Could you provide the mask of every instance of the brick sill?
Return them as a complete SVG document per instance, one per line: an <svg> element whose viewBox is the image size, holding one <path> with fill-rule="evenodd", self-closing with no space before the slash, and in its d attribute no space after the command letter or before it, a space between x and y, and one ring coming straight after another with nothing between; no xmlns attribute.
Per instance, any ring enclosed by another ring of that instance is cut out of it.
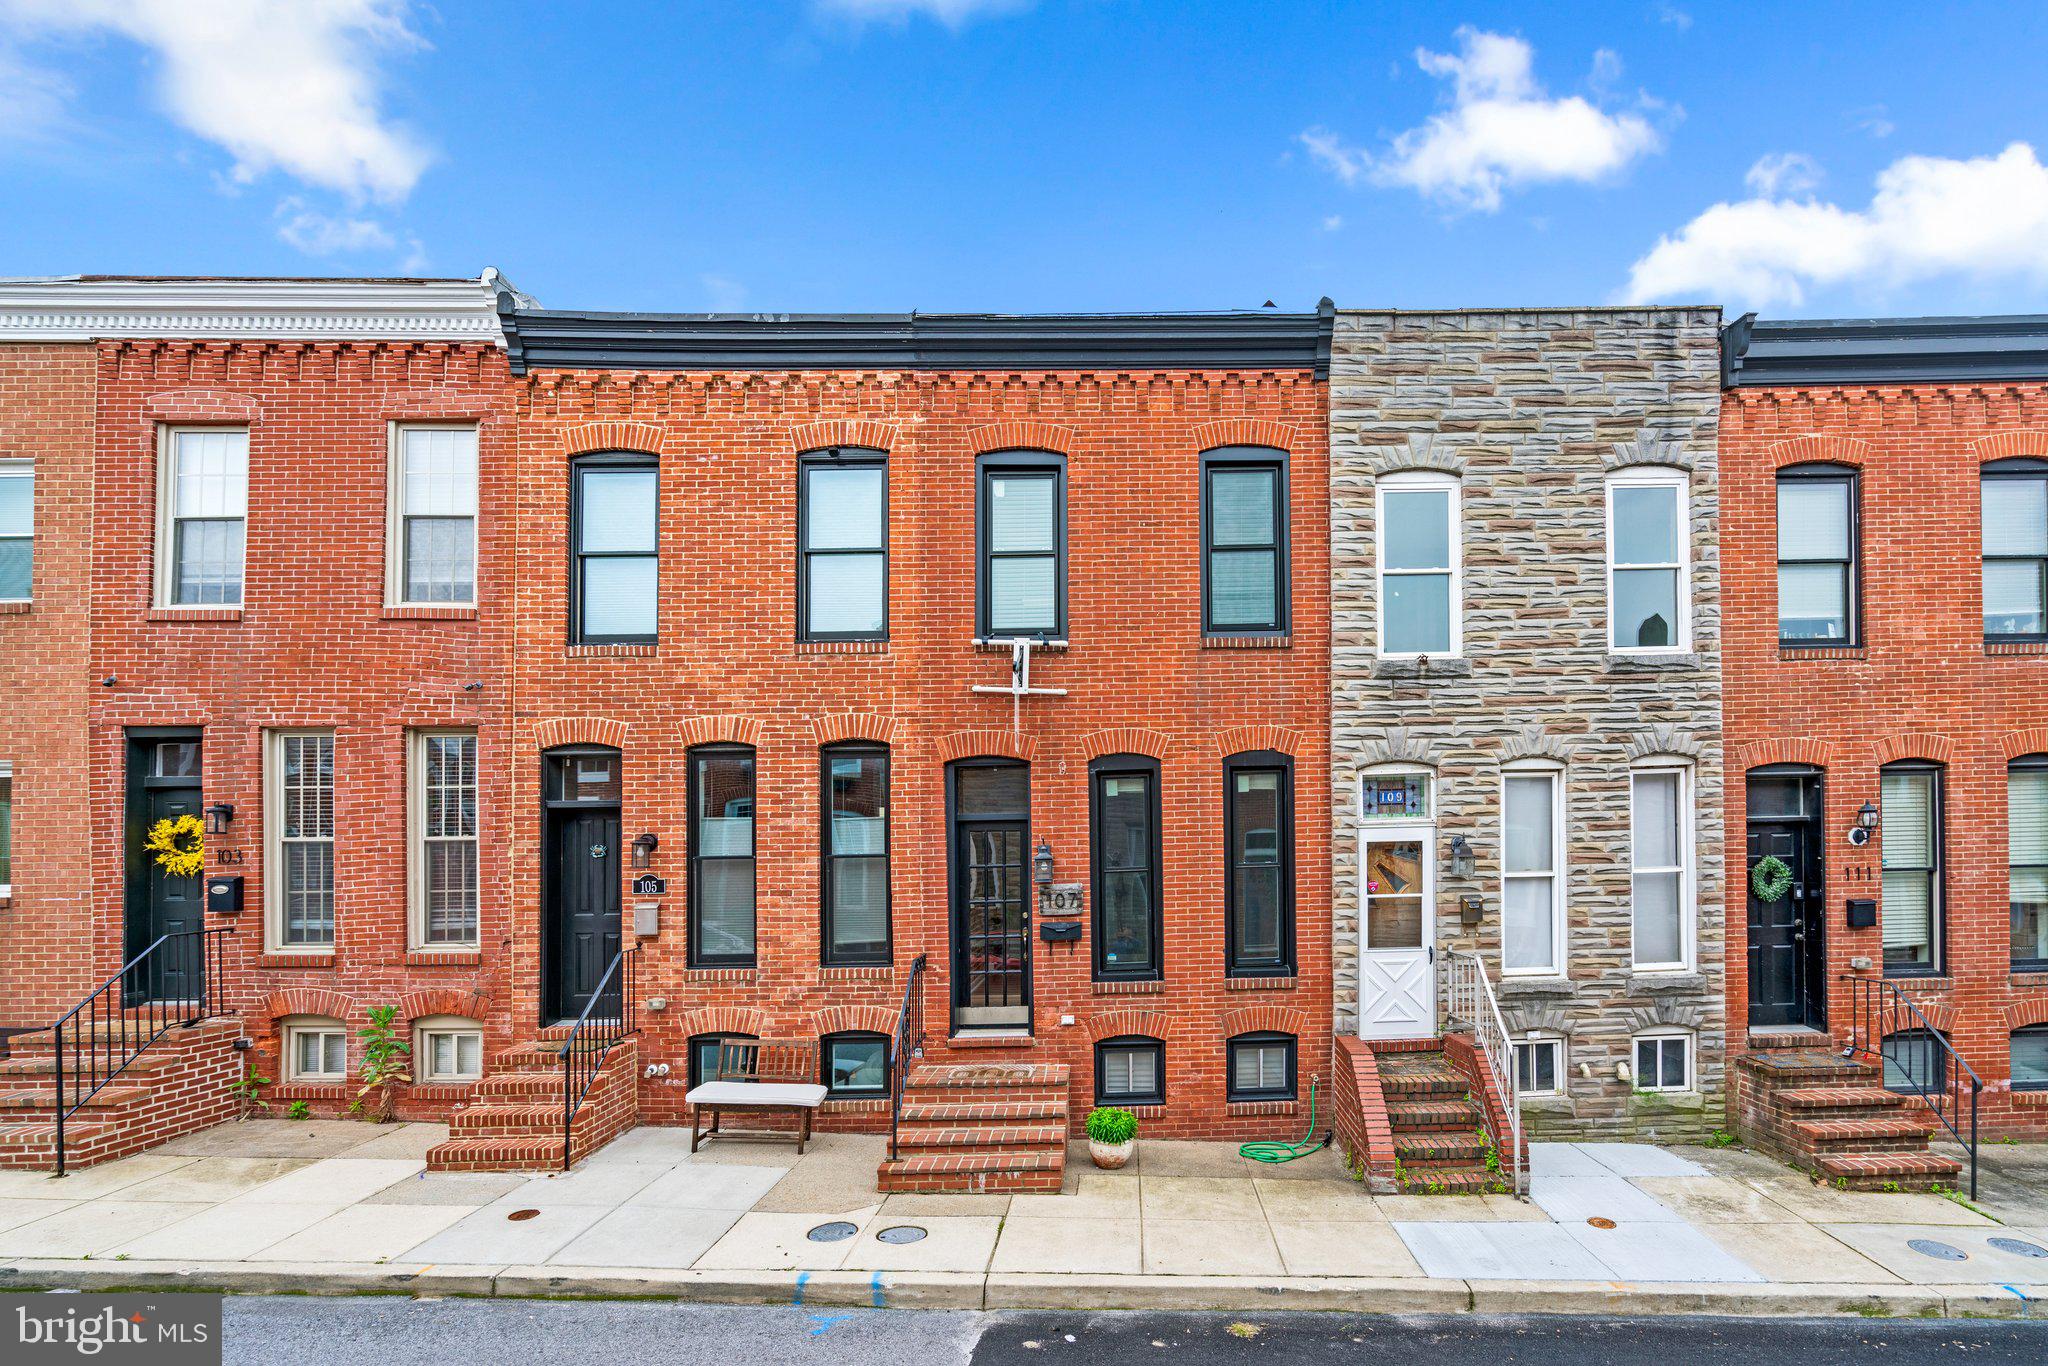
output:
<svg viewBox="0 0 2048 1366"><path fill-rule="evenodd" d="M32 613L34 604L30 601L8 601L0 603L0 615L26 615Z"/></svg>
<svg viewBox="0 0 2048 1366"><path fill-rule="evenodd" d="M886 1099L863 1099L828 1099L820 1103L820 1110L825 1113L840 1114L888 1114L891 1103Z"/></svg>
<svg viewBox="0 0 2048 1366"><path fill-rule="evenodd" d="M0 910L11 910L13 906L13 898L11 894L0 894Z"/></svg>
<svg viewBox="0 0 2048 1366"><path fill-rule="evenodd" d="M759 968L685 968L681 979L686 983L700 984L719 983L738 983L751 985L758 979Z"/></svg>
<svg viewBox="0 0 2048 1366"><path fill-rule="evenodd" d="M1041 1041L1034 1035L997 1035L967 1034L950 1036L946 1041L947 1047L969 1049L1018 1048L1036 1048Z"/></svg>
<svg viewBox="0 0 2048 1366"><path fill-rule="evenodd" d="M820 966L817 979L821 984L863 982L890 982L896 974L892 965L846 965L842 966Z"/></svg>
<svg viewBox="0 0 2048 1366"><path fill-rule="evenodd" d="M476 606L398 605L387 605L382 610L382 618L386 620L478 620L479 610Z"/></svg>
<svg viewBox="0 0 2048 1366"><path fill-rule="evenodd" d="M1299 1101L1284 1101L1254 1102L1227 1102L1225 1107L1227 1117L1292 1116L1300 1112Z"/></svg>
<svg viewBox="0 0 2048 1366"><path fill-rule="evenodd" d="M153 622L224 623L239 622L243 616L243 609L239 607L167 607L148 609L144 619Z"/></svg>
<svg viewBox="0 0 2048 1366"><path fill-rule="evenodd" d="M1778 648L1778 657L1781 662L1810 661L1863 661L1868 659L1867 646L1790 646L1781 644Z"/></svg>
<svg viewBox="0 0 2048 1366"><path fill-rule="evenodd" d="M412 950L406 952L403 959L404 965L410 967L477 967L482 965L482 954L478 948L446 951Z"/></svg>
<svg viewBox="0 0 2048 1366"><path fill-rule="evenodd" d="M1225 982L1226 991L1292 991L1297 989L1299 979L1295 976L1274 976L1270 977L1226 977Z"/></svg>
<svg viewBox="0 0 2048 1366"><path fill-rule="evenodd" d="M1276 635L1272 636L1204 636L1200 647L1205 650L1218 650L1291 649L1291 635Z"/></svg>
<svg viewBox="0 0 2048 1366"><path fill-rule="evenodd" d="M255 964L260 969L291 970L333 970L336 966L336 956L331 953L290 954L286 953L262 953Z"/></svg>
<svg viewBox="0 0 2048 1366"><path fill-rule="evenodd" d="M1163 994L1168 987L1164 980L1146 979L1142 980L1099 980L1091 982L1091 994L1099 996L1138 995Z"/></svg>
<svg viewBox="0 0 2048 1366"><path fill-rule="evenodd" d="M2048 1106L2048 1090L2024 1090L2014 1089L2009 1092L2012 1102L2017 1105L2032 1106Z"/></svg>
<svg viewBox="0 0 2048 1366"><path fill-rule="evenodd" d="M655 658L658 654L658 644L586 644L582 645L568 645L564 647L564 659L617 658Z"/></svg>
<svg viewBox="0 0 2048 1366"><path fill-rule="evenodd" d="M890 651L890 642L886 640L860 641L811 641L794 643L794 653L798 656L851 655L872 655L887 656Z"/></svg>
<svg viewBox="0 0 2048 1366"><path fill-rule="evenodd" d="M316 1101L321 1100L341 1101L346 1097L348 1085L344 1082L283 1082L264 1089L263 1098L273 1103L300 1100Z"/></svg>
<svg viewBox="0 0 2048 1366"><path fill-rule="evenodd" d="M1983 647L1986 656L2031 656L2048 655L2048 642L2022 641L1985 641Z"/></svg>

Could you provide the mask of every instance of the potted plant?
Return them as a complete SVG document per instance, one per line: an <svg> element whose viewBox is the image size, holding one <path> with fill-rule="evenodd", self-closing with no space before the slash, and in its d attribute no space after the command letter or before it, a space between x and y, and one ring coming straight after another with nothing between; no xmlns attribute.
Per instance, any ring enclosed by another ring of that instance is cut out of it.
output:
<svg viewBox="0 0 2048 1366"><path fill-rule="evenodd" d="M1136 1116L1126 1109L1114 1107L1095 1107L1088 1115L1085 1124L1091 1157L1097 1167L1111 1170L1123 1167L1128 1161L1134 1149L1138 1122Z"/></svg>

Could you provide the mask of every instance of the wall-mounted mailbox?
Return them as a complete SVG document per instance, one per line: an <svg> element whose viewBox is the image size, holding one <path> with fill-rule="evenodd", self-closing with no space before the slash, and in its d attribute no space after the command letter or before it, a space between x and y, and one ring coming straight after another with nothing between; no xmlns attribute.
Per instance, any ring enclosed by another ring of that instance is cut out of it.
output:
<svg viewBox="0 0 2048 1366"><path fill-rule="evenodd" d="M219 874L208 877L206 887L206 908L208 913L216 915L237 915L243 908L243 877L238 874Z"/></svg>
<svg viewBox="0 0 2048 1366"><path fill-rule="evenodd" d="M1467 894L1461 897L1459 904L1460 921L1463 926L1472 927L1483 922L1483 903L1481 897Z"/></svg>
<svg viewBox="0 0 2048 1366"><path fill-rule="evenodd" d="M1877 923L1877 901L1873 898L1849 898L1846 903L1846 919L1847 927L1853 929L1866 929L1874 927Z"/></svg>
<svg viewBox="0 0 2048 1366"><path fill-rule="evenodd" d="M1082 923L1076 920L1064 921L1041 921L1039 925L1039 935L1045 942L1078 942L1082 937Z"/></svg>
<svg viewBox="0 0 2048 1366"><path fill-rule="evenodd" d="M635 936L650 937L658 935L660 923L660 902L636 902L633 906L633 919Z"/></svg>

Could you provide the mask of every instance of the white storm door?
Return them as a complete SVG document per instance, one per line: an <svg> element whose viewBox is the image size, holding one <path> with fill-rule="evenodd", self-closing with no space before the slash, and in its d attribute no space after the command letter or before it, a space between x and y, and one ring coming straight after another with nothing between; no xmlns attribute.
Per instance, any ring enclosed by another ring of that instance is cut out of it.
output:
<svg viewBox="0 0 2048 1366"><path fill-rule="evenodd" d="M1401 830L1369 829L1361 833L1364 847L1360 960L1360 1035L1365 1038L1404 1039L1436 1035L1434 952L1434 835L1430 827Z"/></svg>

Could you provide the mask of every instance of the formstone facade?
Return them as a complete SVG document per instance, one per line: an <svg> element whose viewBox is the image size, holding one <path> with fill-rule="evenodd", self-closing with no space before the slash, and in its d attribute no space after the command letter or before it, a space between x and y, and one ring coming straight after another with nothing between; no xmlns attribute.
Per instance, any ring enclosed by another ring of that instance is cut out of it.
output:
<svg viewBox="0 0 2048 1366"><path fill-rule="evenodd" d="M1360 928L1367 832L1360 777L1396 769L1430 776L1435 802L1419 847L1434 866L1431 973L1440 1028L1451 952L1476 950L1495 984L1509 1034L1558 1040L1554 1095L1524 1096L1523 1115L1537 1134L1684 1137L1720 1126L1724 1087L1721 617L1717 485L1717 309L1338 313L1332 349L1332 750L1334 1014L1339 1035L1382 1030L1371 972L1362 993ZM1420 653L1381 649L1379 484L1420 472L1423 486L1455 489L1449 649ZM1686 513L1678 620L1663 650L1617 651L1610 647L1609 489L1662 478ZM1559 775L1558 935L1553 970L1503 970L1504 784L1516 772ZM1680 772L1676 827L1689 837L1679 881L1684 948L1678 969L1638 970L1632 925L1631 777L1641 771ZM1645 1033L1690 1041L1685 1087L1645 1090L1633 1041Z"/></svg>

